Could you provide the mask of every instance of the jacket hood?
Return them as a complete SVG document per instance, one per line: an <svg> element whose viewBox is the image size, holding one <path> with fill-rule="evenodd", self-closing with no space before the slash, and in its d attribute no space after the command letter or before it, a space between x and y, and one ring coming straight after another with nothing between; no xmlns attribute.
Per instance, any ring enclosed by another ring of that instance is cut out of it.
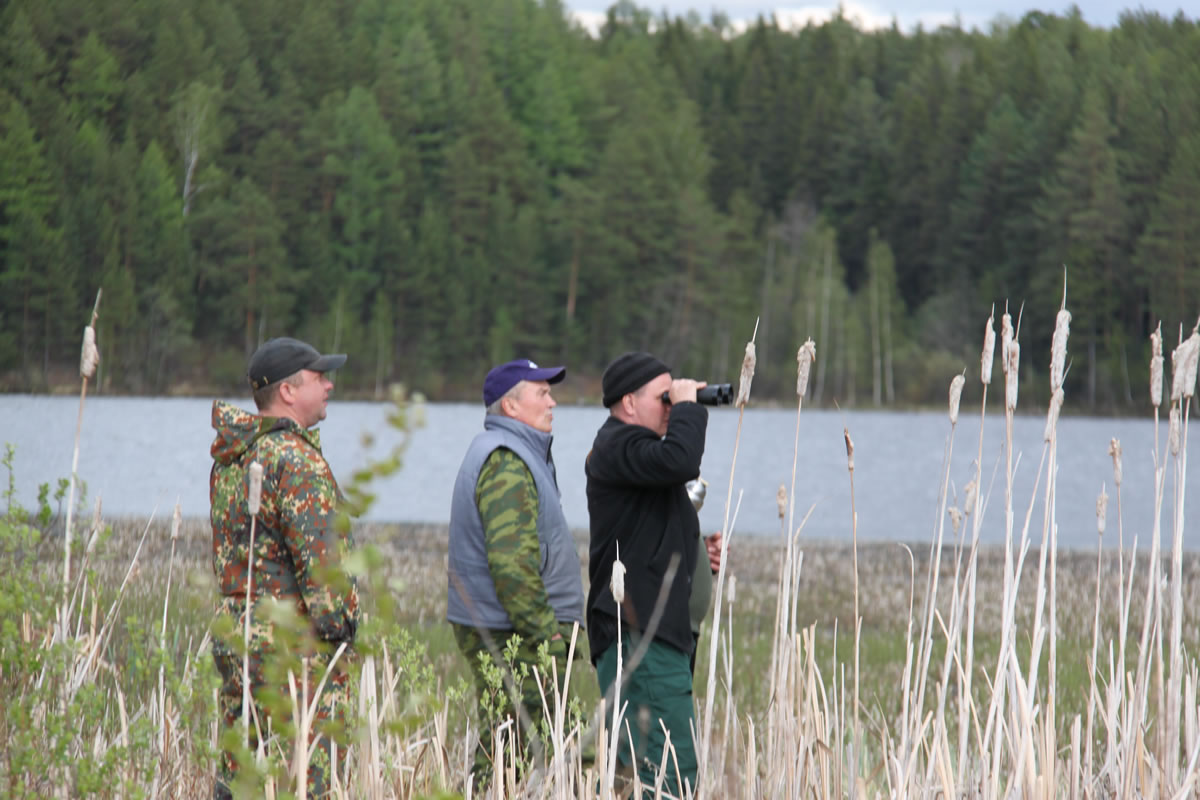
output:
<svg viewBox="0 0 1200 800"><path fill-rule="evenodd" d="M239 460L258 438L272 431L290 429L304 438L320 451L318 432L305 430L292 420L287 418L255 415L226 402L218 400L213 402L212 415L212 426L217 434L211 448L211 454L214 461L221 464L229 464Z"/></svg>

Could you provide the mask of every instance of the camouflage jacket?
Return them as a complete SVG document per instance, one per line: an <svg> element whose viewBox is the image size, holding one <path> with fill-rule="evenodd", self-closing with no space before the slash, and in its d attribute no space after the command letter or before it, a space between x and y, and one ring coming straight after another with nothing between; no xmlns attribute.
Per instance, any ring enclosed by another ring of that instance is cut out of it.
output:
<svg viewBox="0 0 1200 800"><path fill-rule="evenodd" d="M297 601L299 610L308 616L317 637L330 642L353 641L359 617L358 593L354 579L339 575L338 565L353 546L352 536L336 531L335 508L341 494L338 485L321 451L318 431L303 430L294 420L253 415L220 400L213 404L212 426L218 433L210 451L214 461L210 477L211 520L213 535L213 565L219 592L224 597L245 597L251 528L247 504L250 464L257 460L263 467L262 500L255 527L253 579L253 599L268 595Z"/></svg>

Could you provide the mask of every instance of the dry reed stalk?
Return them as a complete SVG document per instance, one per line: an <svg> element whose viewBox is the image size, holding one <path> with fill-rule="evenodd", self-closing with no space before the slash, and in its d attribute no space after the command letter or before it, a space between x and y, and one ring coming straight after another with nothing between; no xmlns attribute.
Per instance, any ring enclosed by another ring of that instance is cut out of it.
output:
<svg viewBox="0 0 1200 800"><path fill-rule="evenodd" d="M739 413L724 512L720 565L717 578L714 609L720 611L727 569L727 554L733 532L730 517L732 493L745 406L748 401L756 363L755 344L758 321L751 340L747 343L739 383L739 389L736 402L739 408ZM704 733L698 757L698 782L703 786L704 780L700 777L708 775L708 763L712 729L712 709L715 693L716 661L720 622L720 613L714 615L713 628L709 650L709 668L704 713ZM738 502L740 507L741 496L740 492Z"/></svg>
<svg viewBox="0 0 1200 800"><path fill-rule="evenodd" d="M905 700L905 709L911 708L911 716L902 718L899 756L902 766L900 785L911 785L921 744L925 742L925 721L922 715L928 680L928 669L933 647L933 631L937 611L936 606L940 577L949 483L949 475L958 410L958 404L965 379L960 373L950 382L949 401L951 429L947 439L943 467L943 476L939 494L939 506L936 516L936 534L931 544L927 580L927 590L922 617L921 635L916 663L915 699L910 704ZM913 685L907 673L903 680L906 685ZM933 763L932 758L928 766L932 771ZM941 724L940 715L934 724ZM927 780L931 772L927 771Z"/></svg>
<svg viewBox="0 0 1200 800"><path fill-rule="evenodd" d="M966 607L967 617L966 630L965 663L960 684L958 765L966 764L969 727L968 716L971 705L974 658L974 635L979 541L982 527L982 495L981 491L984 425L986 414L987 393L991 378L995 343L994 306L985 326L984 342L981 358L981 377L982 391L979 440L974 480L968 485L965 508L973 520L972 540L966 575Z"/></svg>
<svg viewBox="0 0 1200 800"><path fill-rule="evenodd" d="M1077 769L1081 767L1087 776L1093 775L1092 768L1093 730L1098 692L1096 676L1100 633L1101 587L1103 564L1103 536L1106 530L1108 497L1104 486L1097 499L1096 509L1098 534L1095 590L1094 599L1093 634L1091 653L1088 663L1089 679L1085 749L1082 765L1075 765L1071 772L1073 781L1076 776ZM1074 750L1078 749L1079 741L1078 736L1073 736L1072 746Z"/></svg>
<svg viewBox="0 0 1200 800"><path fill-rule="evenodd" d="M249 484L247 502L247 510L250 517L250 533L247 554L247 584L245 598L244 621L244 646L242 679L243 683L242 704L242 724L244 741L249 745L249 726L252 704L249 665L252 611L254 604L253 584L254 552L257 516L261 506L263 467L258 461L252 461L249 467Z"/></svg>
<svg viewBox="0 0 1200 800"><path fill-rule="evenodd" d="M68 702L73 699L85 681L94 678L93 668L111 633L120 607L123 601L128 584L138 571L140 553L157 511L156 507L147 522L132 559L114 599L99 630L94 632L88 637L90 644L85 650L84 657L81 662L76 655L75 668L69 681L65 698Z"/></svg>
<svg viewBox="0 0 1200 800"><path fill-rule="evenodd" d="M798 444L803 401L807 393L812 364L816 358L815 342L810 336L797 351L797 413L790 490L787 496L787 525L785 531L785 556L781 568L781 589L783 594L782 613L777 610L777 626L783 626L777 630L789 630L794 612L791 601L791 588L795 577L792 572L794 557L793 531L795 507L795 487L798 458ZM781 484L777 501L781 522L784 516L783 488ZM772 661L772 691L775 686L775 677L777 668L774 655ZM777 651L776 643L773 642L773 652Z"/></svg>
<svg viewBox="0 0 1200 800"><path fill-rule="evenodd" d="M102 294L102 289L98 289L90 324L85 327L81 355L80 369L81 383L80 400L68 492L66 517L64 529L64 555L62 584L63 606L60 616L60 625L64 639L69 625L66 593L70 582L70 554L76 478L77 474L84 406L86 399L88 383L93 376L100 357L95 340L95 327L98 320L98 309Z"/></svg>
<svg viewBox="0 0 1200 800"><path fill-rule="evenodd" d="M1180 767L1178 755L1178 743L1180 739L1180 707L1184 675L1182 644L1183 601L1182 595L1183 536L1185 516L1187 457L1187 431L1191 400L1195 392L1198 360L1200 356L1200 321L1187 340L1181 343L1171 355L1174 368L1172 418L1175 430L1173 454L1177 454L1175 465L1176 498L1173 519L1173 536L1171 586L1171 628L1169 636L1169 682L1166 688L1167 706L1166 745L1159 754L1167 759L1165 766L1167 785L1173 787L1178 785Z"/></svg>
<svg viewBox="0 0 1200 800"><path fill-rule="evenodd" d="M617 665L612 690L612 719L609 728L609 738L606 758L603 762L605 773L602 788L607 798L614 792L616 764L618 759L620 726L625 710L621 703L620 693L623 677L623 648L621 627L621 613L616 614L617 629ZM625 567L621 559L618 545L616 558L613 563L610 581L610 588L619 609L622 605L624 597L624 579Z"/></svg>
<svg viewBox="0 0 1200 800"><path fill-rule="evenodd" d="M850 489L852 533L852 545L853 587L855 630L854 634L853 697L853 715L851 757L851 777L859 778L862 741L860 722L860 646L862 618L859 607L860 598L857 537L857 516L854 487L854 445L848 430L845 426L843 431L846 450Z"/></svg>
<svg viewBox="0 0 1200 800"><path fill-rule="evenodd" d="M159 647L161 652L165 653L166 647L166 632L173 566L181 522L181 508L178 499L172 516L171 533L171 551L168 563L168 571L163 606L163 616L160 631ZM158 684L160 719L160 728L159 743L160 755L165 758L167 750L167 730L165 680L165 662L159 668ZM161 760L156 769L161 769Z"/></svg>

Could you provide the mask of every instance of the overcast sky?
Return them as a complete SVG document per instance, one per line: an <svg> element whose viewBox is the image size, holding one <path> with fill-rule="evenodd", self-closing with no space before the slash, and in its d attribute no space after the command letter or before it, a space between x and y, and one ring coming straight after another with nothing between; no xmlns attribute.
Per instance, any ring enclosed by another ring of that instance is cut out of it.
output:
<svg viewBox="0 0 1200 800"><path fill-rule="evenodd" d="M863 28L889 27L894 17L906 31L921 23L928 29L952 22L957 14L964 27L977 27L986 30L988 23L1001 14L1015 20L1032 8L1062 14L1073 4L1067 0L1055 0L1038 5L1030 5L1014 0L975 0L967 4L950 0L846 0L842 4L848 17L857 19ZM819 0L782 0L773 3L768 0L723 0L700 2L696 0L656 0L635 2L639 7L648 8L657 15L664 9L673 15L683 15L694 8L706 21L714 8L724 12L734 23L752 21L759 15L775 14L783 25L803 26L808 21L819 22L829 17L837 7L837 0L826 2ZM1078 5L1086 21L1094 25L1114 26L1122 10L1140 8L1172 17L1185 5L1179 0L1129 0L1079 0ZM586 27L595 30L603 21L611 0L566 0L566 4ZM1187 16L1195 18L1197 12L1193 9Z"/></svg>

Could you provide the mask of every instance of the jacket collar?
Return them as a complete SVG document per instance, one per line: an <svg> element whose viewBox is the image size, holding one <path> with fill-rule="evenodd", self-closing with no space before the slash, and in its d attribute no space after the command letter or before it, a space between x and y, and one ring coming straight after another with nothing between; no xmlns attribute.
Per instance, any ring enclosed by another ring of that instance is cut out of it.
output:
<svg viewBox="0 0 1200 800"><path fill-rule="evenodd" d="M524 423L506 416L493 414L487 414L484 423L486 430L503 430L515 436L524 442L535 452L544 457L547 462L552 462L551 449L553 438L552 434L540 431Z"/></svg>

